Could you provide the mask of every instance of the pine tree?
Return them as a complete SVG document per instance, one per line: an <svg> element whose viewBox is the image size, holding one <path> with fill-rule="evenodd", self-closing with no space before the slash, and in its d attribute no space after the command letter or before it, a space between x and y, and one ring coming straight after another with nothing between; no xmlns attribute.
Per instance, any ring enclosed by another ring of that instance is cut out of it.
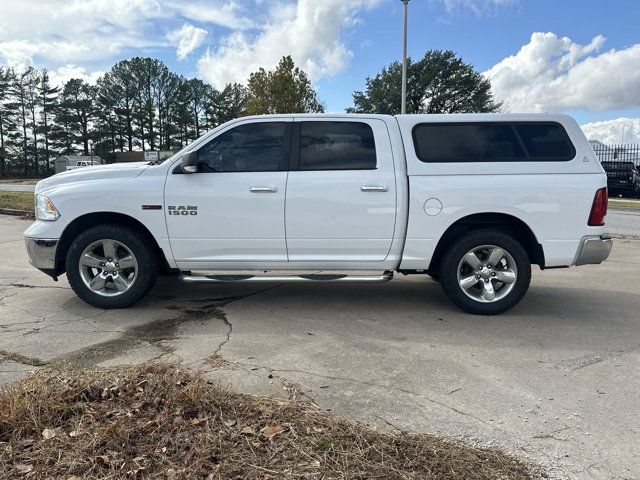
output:
<svg viewBox="0 0 640 480"><path fill-rule="evenodd" d="M14 120L15 111L10 101L11 97L11 88L14 81L15 72L12 69L0 67L0 176L7 176L7 163L9 159L9 135L14 131L16 127Z"/></svg>
<svg viewBox="0 0 640 480"><path fill-rule="evenodd" d="M46 173L52 172L51 163L50 136L50 121L53 110L56 104L60 88L51 86L48 72L45 68L41 74L40 82L38 86L39 101L41 110L41 129L44 139L44 154L46 169Z"/></svg>

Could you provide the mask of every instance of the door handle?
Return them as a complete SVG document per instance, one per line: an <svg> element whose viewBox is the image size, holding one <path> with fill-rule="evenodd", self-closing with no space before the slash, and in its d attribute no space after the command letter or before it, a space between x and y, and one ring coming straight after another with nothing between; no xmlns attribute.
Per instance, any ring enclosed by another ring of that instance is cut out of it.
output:
<svg viewBox="0 0 640 480"><path fill-rule="evenodd" d="M278 190L278 188L273 186L254 186L250 187L250 192L255 193L276 193Z"/></svg>
<svg viewBox="0 0 640 480"><path fill-rule="evenodd" d="M361 191L364 192L388 192L389 190L389 186L383 185L362 185L361 187Z"/></svg>

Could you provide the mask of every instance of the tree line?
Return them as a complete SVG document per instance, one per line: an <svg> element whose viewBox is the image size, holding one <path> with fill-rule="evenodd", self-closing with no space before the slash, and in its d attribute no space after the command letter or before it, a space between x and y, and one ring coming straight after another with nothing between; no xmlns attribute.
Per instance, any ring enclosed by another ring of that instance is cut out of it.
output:
<svg viewBox="0 0 640 480"><path fill-rule="evenodd" d="M325 109L307 75L287 55L272 72L262 68L250 75L245 85L232 83L219 90L197 78L189 79L172 71L159 59L137 57L118 62L93 85L75 77L62 85L53 85L47 70L30 67L20 72L0 66L0 176L41 176L53 173L53 159L60 155L71 154L98 155L108 161L114 159L116 152L140 150L178 150L217 125L244 115L287 113L319 113ZM494 101L488 81L452 52L434 50L426 53L423 59L408 64L408 113L443 113L496 111L501 106ZM401 64L394 62L374 77L366 79L366 90L353 92L354 105L346 111L360 113L399 113Z"/></svg>

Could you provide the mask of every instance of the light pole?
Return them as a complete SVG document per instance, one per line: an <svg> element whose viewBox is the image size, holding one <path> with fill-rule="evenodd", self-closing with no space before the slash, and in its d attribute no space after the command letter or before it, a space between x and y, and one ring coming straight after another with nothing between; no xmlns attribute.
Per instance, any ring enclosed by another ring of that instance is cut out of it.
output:
<svg viewBox="0 0 640 480"><path fill-rule="evenodd" d="M408 4L409 0L401 0L403 4L403 50L402 77L401 110L401 114L406 114L406 100L407 78L407 26L408 8Z"/></svg>

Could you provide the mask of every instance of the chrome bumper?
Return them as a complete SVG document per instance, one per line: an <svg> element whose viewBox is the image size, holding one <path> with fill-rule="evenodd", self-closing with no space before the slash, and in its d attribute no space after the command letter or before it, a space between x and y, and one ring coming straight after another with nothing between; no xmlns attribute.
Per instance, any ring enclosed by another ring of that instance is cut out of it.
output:
<svg viewBox="0 0 640 480"><path fill-rule="evenodd" d="M30 264L41 270L55 270L55 265L56 251L58 243L58 239L40 239L25 237L25 242Z"/></svg>
<svg viewBox="0 0 640 480"><path fill-rule="evenodd" d="M601 235L599 236L595 236L583 237L581 244L574 262L576 266L591 264L599 264L608 258L611 252L613 244L612 238L606 235Z"/></svg>

